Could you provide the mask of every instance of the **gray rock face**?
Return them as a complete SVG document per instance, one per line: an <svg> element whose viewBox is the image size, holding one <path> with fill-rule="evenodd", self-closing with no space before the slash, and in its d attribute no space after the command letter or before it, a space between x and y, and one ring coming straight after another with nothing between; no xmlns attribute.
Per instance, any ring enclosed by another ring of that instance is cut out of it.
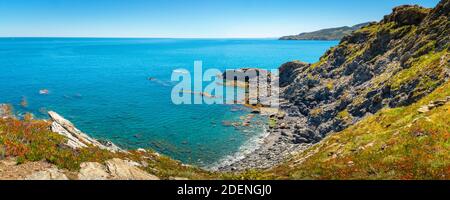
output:
<svg viewBox="0 0 450 200"><path fill-rule="evenodd" d="M294 143L316 142L331 132L339 131L357 122L364 117L375 113L384 107L394 107L408 105L415 102L422 97L430 93L450 77L448 72L450 55L444 53L438 62L428 70L423 70L423 74L417 74L408 81L404 81L394 87L396 76L406 70L419 61L420 57L435 50L436 54L442 51L444 47L449 45L449 13L441 10L449 10L449 1L442 0L436 8L432 10L414 6L401 6L394 9L392 14L385 16L381 22L368 25L365 29L373 31L357 31L343 38L339 45L328 51L315 66L299 62L292 62L284 64L280 69L281 96L290 102L282 106L290 116L304 122L299 128L294 127ZM421 83L425 77L434 83L427 86ZM431 43L435 46L428 47ZM281 120L277 123L285 123Z"/></svg>

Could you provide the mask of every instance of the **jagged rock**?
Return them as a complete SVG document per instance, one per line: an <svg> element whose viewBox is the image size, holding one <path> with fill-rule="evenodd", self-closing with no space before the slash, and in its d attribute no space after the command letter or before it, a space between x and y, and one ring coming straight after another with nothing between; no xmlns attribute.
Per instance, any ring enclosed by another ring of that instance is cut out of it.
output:
<svg viewBox="0 0 450 200"><path fill-rule="evenodd" d="M72 148L76 149L77 148L83 148L89 145L96 146L102 149L108 150L112 152L126 152L121 149L112 143L108 142L104 144L90 137L86 134L77 129L72 123L55 112L49 111L48 113L52 121L51 127L53 132L58 133L68 138L67 145Z"/></svg>
<svg viewBox="0 0 450 200"><path fill-rule="evenodd" d="M373 114L387 106L394 107L410 105L431 92L450 78L450 73L445 73L449 60L449 53L443 52L449 43L448 28L450 24L448 20L449 13L444 11L449 9L448 0L442 0L434 10L429 9L418 6L401 6L396 8L380 22L372 23L342 39L339 45L329 50L321 58L319 62L312 65L296 61L286 63L280 67L280 73L281 97L289 101L280 106L290 116L307 122L301 125L315 133L299 136L297 142L316 138L314 142L332 132L339 131L357 122L366 116ZM430 58L422 56L432 53L443 55L435 62L437 66L421 69L420 74L415 74L403 79L401 75L403 70L407 70L418 62L419 58L423 59ZM352 116L352 120L337 120L340 113L348 113ZM433 102L433 105L428 105L427 109L432 109L443 102ZM430 80L430 85L424 82ZM421 110L426 112L425 108ZM425 89L423 85L427 85Z"/></svg>
<svg viewBox="0 0 450 200"><path fill-rule="evenodd" d="M159 178L144 171L124 160L118 159L119 158L115 158L110 160L106 161L106 165L109 172L112 178L112 179L123 180L159 180Z"/></svg>
<svg viewBox="0 0 450 200"><path fill-rule="evenodd" d="M95 162L85 162L80 165L80 170L78 174L78 179L81 180L107 180L110 176L111 175L107 172L107 168L103 165L99 163Z"/></svg>
<svg viewBox="0 0 450 200"><path fill-rule="evenodd" d="M414 6L407 5L403 6L400 6L393 9L393 13L389 15L385 16L384 20L382 20L386 23L391 22L395 22L400 25L416 25L422 22L425 17L426 17L428 13L427 10L419 6Z"/></svg>
<svg viewBox="0 0 450 200"><path fill-rule="evenodd" d="M280 87L284 87L288 85L294 81L298 72L305 68L309 67L310 65L306 63L295 61L293 62L289 62L284 64L279 68L280 74L279 73L280 83L279 81Z"/></svg>
<svg viewBox="0 0 450 200"><path fill-rule="evenodd" d="M45 170L36 172L26 177L25 180L68 180L67 176L56 168L50 168Z"/></svg>

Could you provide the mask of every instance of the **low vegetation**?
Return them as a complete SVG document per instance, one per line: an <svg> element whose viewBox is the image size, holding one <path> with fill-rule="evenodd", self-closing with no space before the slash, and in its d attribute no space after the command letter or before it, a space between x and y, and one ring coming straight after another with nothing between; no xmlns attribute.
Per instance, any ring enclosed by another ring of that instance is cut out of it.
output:
<svg viewBox="0 0 450 200"><path fill-rule="evenodd" d="M424 113L418 113L419 108L437 100L446 100L450 95L450 81L432 93L418 102L409 106L404 107L383 109L378 113L365 119L343 131L330 136L306 151L294 156L291 160L269 171L261 172L261 177L280 179L450 179L450 102ZM342 116L347 116L343 112Z"/></svg>

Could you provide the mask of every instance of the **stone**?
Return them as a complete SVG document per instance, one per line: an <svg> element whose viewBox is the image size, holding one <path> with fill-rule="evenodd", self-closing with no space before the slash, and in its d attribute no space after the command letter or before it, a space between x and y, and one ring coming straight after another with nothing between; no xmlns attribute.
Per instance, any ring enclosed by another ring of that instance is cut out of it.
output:
<svg viewBox="0 0 450 200"><path fill-rule="evenodd" d="M284 112L280 112L277 114L277 118L280 119L284 119L286 115Z"/></svg>
<svg viewBox="0 0 450 200"><path fill-rule="evenodd" d="M147 151L146 150L142 148L138 148L137 151L140 152L146 153Z"/></svg>
<svg viewBox="0 0 450 200"><path fill-rule="evenodd" d="M251 113L256 114L258 114L262 112L258 109L253 109L251 112Z"/></svg>
<svg viewBox="0 0 450 200"><path fill-rule="evenodd" d="M171 177L168 179L173 180L190 180L188 178L182 177Z"/></svg>
<svg viewBox="0 0 450 200"><path fill-rule="evenodd" d="M107 180L110 176L108 172L107 173L107 168L103 165L99 163L95 162L85 162L80 165L80 169L81 168L78 174L78 179L81 180Z"/></svg>
<svg viewBox="0 0 450 200"><path fill-rule="evenodd" d="M50 168L45 170L44 170L33 173L25 178L25 180L69 180L65 174L60 171L56 168Z"/></svg>
<svg viewBox="0 0 450 200"><path fill-rule="evenodd" d="M106 166L112 178L112 179L119 180L159 180L159 178L144 171L124 160L116 158L106 161Z"/></svg>
<svg viewBox="0 0 450 200"><path fill-rule="evenodd" d="M42 95L48 95L50 93L48 89L41 89L40 91L39 89L39 94Z"/></svg>
<svg viewBox="0 0 450 200"><path fill-rule="evenodd" d="M421 113L425 113L430 111L429 107L426 105L427 106L423 106L418 109L418 112Z"/></svg>

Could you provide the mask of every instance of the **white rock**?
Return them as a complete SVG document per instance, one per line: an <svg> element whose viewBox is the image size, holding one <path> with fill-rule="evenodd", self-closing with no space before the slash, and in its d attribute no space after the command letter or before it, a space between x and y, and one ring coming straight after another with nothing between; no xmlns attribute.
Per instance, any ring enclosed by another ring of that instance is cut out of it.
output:
<svg viewBox="0 0 450 200"><path fill-rule="evenodd" d="M81 180L107 180L110 176L105 166L99 163L95 162L85 162L80 165L81 168L79 173L78 174L78 179Z"/></svg>
<svg viewBox="0 0 450 200"><path fill-rule="evenodd" d="M45 170L36 172L26 177L25 180L68 180L67 176L61 172L56 168L50 168Z"/></svg>
<svg viewBox="0 0 450 200"><path fill-rule="evenodd" d="M147 151L146 150L142 148L138 148L137 151L140 152L146 153Z"/></svg>
<svg viewBox="0 0 450 200"><path fill-rule="evenodd" d="M159 178L144 171L126 161L116 158L106 161L106 165L109 172L112 177L112 179L121 180L159 180Z"/></svg>

